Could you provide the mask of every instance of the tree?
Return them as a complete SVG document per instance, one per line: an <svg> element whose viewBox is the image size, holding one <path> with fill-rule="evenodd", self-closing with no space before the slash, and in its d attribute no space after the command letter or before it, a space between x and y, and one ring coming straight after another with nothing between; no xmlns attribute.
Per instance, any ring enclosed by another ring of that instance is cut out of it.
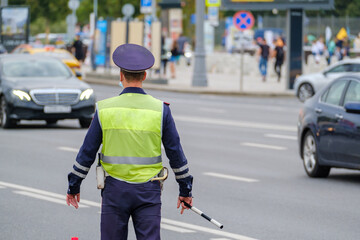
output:
<svg viewBox="0 0 360 240"><path fill-rule="evenodd" d="M10 0L8 5L26 5L30 6L30 10L31 22L33 22L41 18L45 18L45 31L47 35L50 33L50 24L55 23L66 18L66 16L72 11L68 7L68 0L55 0L57 1L51 0ZM48 38L45 39L48 41Z"/></svg>

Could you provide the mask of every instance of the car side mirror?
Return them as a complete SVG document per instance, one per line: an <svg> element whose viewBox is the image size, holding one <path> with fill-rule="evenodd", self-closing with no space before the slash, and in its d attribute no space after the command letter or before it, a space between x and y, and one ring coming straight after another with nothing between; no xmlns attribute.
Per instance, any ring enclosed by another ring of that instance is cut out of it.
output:
<svg viewBox="0 0 360 240"><path fill-rule="evenodd" d="M358 102L350 102L346 103L344 107L346 111L346 112L351 113L355 113L360 114L360 103Z"/></svg>
<svg viewBox="0 0 360 240"><path fill-rule="evenodd" d="M79 78L80 77L82 77L82 73L79 71L75 71L75 76Z"/></svg>

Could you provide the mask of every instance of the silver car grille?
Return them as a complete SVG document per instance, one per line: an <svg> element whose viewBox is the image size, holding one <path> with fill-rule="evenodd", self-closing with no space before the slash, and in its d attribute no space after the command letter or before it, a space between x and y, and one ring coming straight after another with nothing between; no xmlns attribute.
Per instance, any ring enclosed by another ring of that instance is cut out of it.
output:
<svg viewBox="0 0 360 240"><path fill-rule="evenodd" d="M79 102L79 97L81 93L81 91L77 89L36 89L30 91L30 94L35 103L39 104L40 105L73 105Z"/></svg>

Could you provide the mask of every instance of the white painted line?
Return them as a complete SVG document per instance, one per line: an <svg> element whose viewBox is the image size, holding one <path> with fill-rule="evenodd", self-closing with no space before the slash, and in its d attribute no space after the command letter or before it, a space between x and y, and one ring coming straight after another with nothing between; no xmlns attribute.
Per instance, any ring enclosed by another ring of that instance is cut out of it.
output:
<svg viewBox="0 0 360 240"><path fill-rule="evenodd" d="M71 152L76 152L76 154L79 150L80 149L75 149L75 148L60 146L62 147L58 147L59 150Z"/></svg>
<svg viewBox="0 0 360 240"><path fill-rule="evenodd" d="M39 194L50 197L57 198L64 202L65 202L66 198L65 194L59 194L42 190L37 189L29 187L22 186L20 185L3 182L0 181L0 187L8 187L20 190L34 193ZM96 202L85 200L80 199L80 202L87 205L97 207L101 207L101 204Z"/></svg>
<svg viewBox="0 0 360 240"><path fill-rule="evenodd" d="M272 130L288 131L292 132L296 132L297 128L293 126L279 125L263 123L246 122L229 120L225 119L216 119L197 117L193 117L177 115L173 117L176 121L180 121L196 123L207 124L212 124L216 125L229 126L245 128L263 129Z"/></svg>
<svg viewBox="0 0 360 240"><path fill-rule="evenodd" d="M245 143L241 143L241 145L251 147L262 148L266 149L279 150L286 150L287 148L279 146L269 145L255 143L243 142Z"/></svg>
<svg viewBox="0 0 360 240"><path fill-rule="evenodd" d="M164 218L162 218L161 222L162 224L173 225L177 227L190 229L195 231L199 231L216 235L222 237L227 237L233 240L258 240L253 238L252 238L241 235L218 230L213 230L215 229L195 225L178 221L173 220ZM6 187L18 189L23 191L15 191L16 193L29 196L36 196L37 198L41 198L45 200L46 196L45 195L55 197L50 200L61 204L66 205L65 199L65 195L55 193L33 188L5 182L0 181L0 185ZM80 202L89 205L97 207L101 207L101 204L93 201L85 200L81 199ZM33 194L32 193L42 194L44 196ZM53 199L58 198L60 199Z"/></svg>
<svg viewBox="0 0 360 240"><path fill-rule="evenodd" d="M0 189L5 189L7 187L1 186L0 185Z"/></svg>
<svg viewBox="0 0 360 240"><path fill-rule="evenodd" d="M203 107L199 108L199 110L204 112L219 113L225 113L226 111L222 109L212 108L206 108Z"/></svg>
<svg viewBox="0 0 360 240"><path fill-rule="evenodd" d="M284 135L270 134L266 134L264 135L265 137L274 138L282 139L293 140L297 140L297 137L295 136Z"/></svg>
<svg viewBox="0 0 360 240"><path fill-rule="evenodd" d="M209 240L230 240L232 239L224 238L212 238Z"/></svg>
<svg viewBox="0 0 360 240"><path fill-rule="evenodd" d="M256 239L241 235L222 231L223 230L217 230L210 228L199 226L191 224L163 218L162 221L162 223L171 224L180 227L192 229L198 231L200 231L212 234L217 235L221 237L228 237L232 239L239 240L256 240Z"/></svg>
<svg viewBox="0 0 360 240"><path fill-rule="evenodd" d="M67 204L64 198L63 200L54 198L41 195L25 191L12 191L17 194L23 195L34 198L51 202L63 205L67 205ZM84 208L84 207L87 208L90 207L79 203L79 207Z"/></svg>
<svg viewBox="0 0 360 240"><path fill-rule="evenodd" d="M260 180L247 178L235 176L222 174L218 173L208 172L206 172L202 174L204 174L204 175L216 177L221 178L233 180L247 182L251 183L254 182L260 182L258 181Z"/></svg>
<svg viewBox="0 0 360 240"><path fill-rule="evenodd" d="M161 228L164 229L173 231L181 233L192 233L196 231L185 229L186 228L181 228L166 224L162 223L161 224Z"/></svg>

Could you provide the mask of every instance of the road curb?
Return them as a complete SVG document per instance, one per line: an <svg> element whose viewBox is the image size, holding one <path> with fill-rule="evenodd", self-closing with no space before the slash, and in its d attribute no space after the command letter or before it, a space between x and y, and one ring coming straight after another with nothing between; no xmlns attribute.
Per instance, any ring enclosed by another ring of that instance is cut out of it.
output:
<svg viewBox="0 0 360 240"><path fill-rule="evenodd" d="M270 92L246 92L228 91L216 90L207 88L197 87L190 87L192 88L172 86L167 85L167 79L165 83L164 79L147 79L142 86L146 89L152 90L167 91L183 93L205 94L218 95L241 96L267 97L295 97L293 92L276 92L278 93ZM84 81L88 83L99 84L114 86L118 86L119 77L115 75L105 74L97 74L91 73L90 75L88 72L84 78Z"/></svg>

